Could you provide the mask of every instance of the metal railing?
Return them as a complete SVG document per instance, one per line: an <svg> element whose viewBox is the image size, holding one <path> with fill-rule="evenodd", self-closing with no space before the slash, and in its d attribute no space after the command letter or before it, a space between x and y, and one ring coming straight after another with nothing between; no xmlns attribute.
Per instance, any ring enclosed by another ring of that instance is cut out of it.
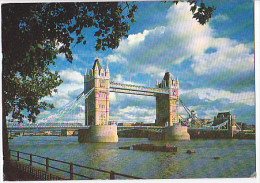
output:
<svg viewBox="0 0 260 183"><path fill-rule="evenodd" d="M23 152L18 151L14 150L10 150L10 151L11 155L12 158L13 156L18 163L21 159L29 162L29 166L30 168L33 164L33 163L44 166L45 167L44 170L40 170L40 171L45 173L45 178L46 176L51 178L49 180L65 179L72 180L74 179L74 175L85 178L86 179L93 179L95 178L91 177L77 173L74 171L74 167L77 167L92 170L109 174L109 179L113 180L114 178L115 180L115 175L133 179L143 179L138 177L124 174L113 172L115 171L109 171L90 167L72 163L73 162L68 162L41 156ZM54 175L49 172L50 168L51 168L60 172L63 172L69 174L69 178L62 178L58 176ZM69 165L69 170L65 170L54 166L51 166L50 163L51 161ZM33 157L36 157L44 160L45 163L42 163L38 161L33 159ZM29 168L22 168L22 170L27 171L25 172L31 173L31 169ZM21 154L29 156L28 158L27 158L20 156ZM46 175L47 172L52 175ZM48 180L46 179L42 178L44 179L42 180ZM14 154L11 153L12 152L14 152Z"/></svg>
<svg viewBox="0 0 260 183"><path fill-rule="evenodd" d="M22 163L15 161L17 162L10 161L11 165L15 167L24 172L26 172L33 176L32 180L70 180L63 177L55 175L48 171L43 170L27 164Z"/></svg>

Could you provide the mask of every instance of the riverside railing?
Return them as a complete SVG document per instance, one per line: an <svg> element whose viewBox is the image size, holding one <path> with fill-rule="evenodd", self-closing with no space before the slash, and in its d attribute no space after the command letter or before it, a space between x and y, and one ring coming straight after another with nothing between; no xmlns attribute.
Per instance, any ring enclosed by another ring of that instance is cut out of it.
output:
<svg viewBox="0 0 260 183"><path fill-rule="evenodd" d="M74 175L85 178L86 179L95 179L95 178L80 174L75 172L74 169L76 167L92 170L100 172L106 173L110 176L107 178L112 180L117 178L115 178L116 175L121 176L126 178L137 179L143 179L141 178L124 174L113 172L115 171L109 171L96 168L75 164L71 162L68 162L41 156L23 152L18 151L14 150L10 150L10 152L15 152L10 155L15 158L15 159L18 163L21 159L26 161L29 162L29 166L30 168L33 164L36 164L44 166L44 170L40 170L40 172L44 172L43 174L45 175L42 180L52 180L63 179L74 180ZM51 161L61 163L67 165L69 165L69 170L65 170L54 166L51 166L50 163ZM64 178L64 176L58 176L51 174L49 170L51 168L55 170L56 170L60 173L65 173L69 174L69 178ZM37 177L42 178L36 175L40 173L38 172L27 167L28 168L22 168L22 170L28 172L28 173L32 173ZM32 157L36 157L44 160L45 163L43 163L34 159ZM27 157L29 158L22 157L21 154L29 156ZM46 175L46 173L49 173L49 175ZM35 173L32 172L37 172Z"/></svg>

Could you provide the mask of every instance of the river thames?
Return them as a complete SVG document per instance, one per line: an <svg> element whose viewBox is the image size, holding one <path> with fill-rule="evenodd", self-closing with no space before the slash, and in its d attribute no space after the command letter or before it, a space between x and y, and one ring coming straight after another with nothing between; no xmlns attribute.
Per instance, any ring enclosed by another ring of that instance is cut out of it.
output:
<svg viewBox="0 0 260 183"><path fill-rule="evenodd" d="M135 176L148 179L176 179L199 178L244 178L249 177L256 172L256 155L255 140L239 140L233 139L177 141L173 142L159 141L151 141L145 138L119 138L119 142L115 143L79 143L77 136L64 137L54 136L21 136L9 140L10 149L33 154L74 163L91 167ZM122 146L130 146L142 143L151 143L157 145L165 145L165 144L177 146L178 150L177 154L170 152L158 152L118 149ZM75 172L84 173L89 176L99 179L108 179L109 175L102 173L77 169ZM197 152L193 154L187 154L186 152L191 149ZM117 176L116 179L122 179L122 177ZM214 159L214 157L220 157L220 159ZM75 179L81 179L77 177Z"/></svg>

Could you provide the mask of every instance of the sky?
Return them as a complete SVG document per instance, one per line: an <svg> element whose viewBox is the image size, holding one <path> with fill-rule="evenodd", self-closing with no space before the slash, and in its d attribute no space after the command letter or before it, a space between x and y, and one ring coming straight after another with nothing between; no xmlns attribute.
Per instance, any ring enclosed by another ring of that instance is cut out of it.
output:
<svg viewBox="0 0 260 183"><path fill-rule="evenodd" d="M73 100L84 90L84 72L92 67L97 56L104 69L108 65L110 72L110 80L119 83L155 87L157 79L160 83L167 69L173 78L179 77L179 96L188 108L195 111L199 118L214 120L214 116L221 112L229 112L236 117L236 122L243 122L249 124L255 124L255 78L254 45L254 4L252 0L206 1L206 5L213 5L217 8L209 22L205 25L200 25L192 16L189 3L181 2L177 4L158 2L136 2L138 9L135 14L136 22L131 24L128 38L123 38L116 50L95 51L94 45L97 38L93 36L96 29L87 29L83 31L87 41L86 45L80 44L72 48L74 60L71 65L61 53L56 60L56 67L51 67L53 71L58 70L64 82L58 88L58 92L51 97L46 97L42 100L52 103L57 107L53 110L42 111L37 119L40 123L44 117L50 116L60 110L64 105ZM154 123L156 118L156 106L155 97L110 93L110 119L119 122L132 123L137 122ZM84 122L84 103L80 103L71 114L75 115L72 120L79 122ZM187 114L180 103L180 115L187 118Z"/></svg>

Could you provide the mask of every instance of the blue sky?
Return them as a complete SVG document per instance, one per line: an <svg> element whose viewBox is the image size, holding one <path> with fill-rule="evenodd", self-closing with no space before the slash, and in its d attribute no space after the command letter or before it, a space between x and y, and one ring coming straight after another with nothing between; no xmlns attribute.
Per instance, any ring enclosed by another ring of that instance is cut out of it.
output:
<svg viewBox="0 0 260 183"><path fill-rule="evenodd" d="M58 88L58 93L43 99L54 104L56 109L42 112L38 118L39 123L44 116L50 115L74 98L83 91L84 74L87 67L89 69L93 66L95 57L98 57L103 67L109 66L112 81L116 82L147 86L155 87L156 80L161 81L166 70L169 70L172 76L180 80L180 97L190 110L195 110L199 117L213 120L217 113L230 111L232 115L236 115L236 121L255 125L255 83L254 60L254 3L250 0L239 1L206 1L206 5L213 5L217 8L209 22L202 27L192 16L189 3L181 2L176 5L171 3L155 2L136 2L138 9L135 15L136 23L130 25L129 37L122 39L118 48L114 50L100 51L95 51L94 44L97 38L93 37L95 30L90 28L83 31L87 40L87 45L78 45L72 48L74 59L72 65L67 61L64 55L59 55L56 61L57 67L51 69L60 71L61 78L65 81ZM150 97L110 93L110 120L115 120L119 122L155 122L155 97ZM85 108L83 103L77 107L73 113L77 120L83 122ZM186 117L186 112L180 105L180 114Z"/></svg>

